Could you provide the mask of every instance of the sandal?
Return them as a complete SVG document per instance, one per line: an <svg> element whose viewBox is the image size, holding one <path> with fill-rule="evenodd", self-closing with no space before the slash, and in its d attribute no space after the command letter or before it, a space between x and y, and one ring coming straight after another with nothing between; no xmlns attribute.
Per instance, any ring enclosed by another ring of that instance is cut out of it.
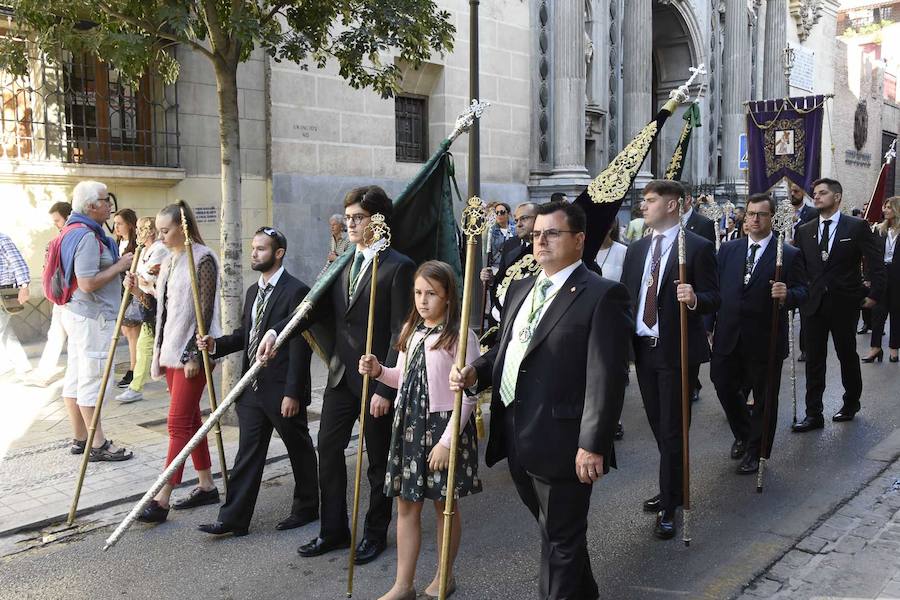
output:
<svg viewBox="0 0 900 600"><path fill-rule="evenodd" d="M125 448L120 448L114 451L110 450L113 441L108 438L100 448L91 448L89 462L98 462L102 461L115 462L124 461L133 458L133 452L126 452Z"/></svg>
<svg viewBox="0 0 900 600"><path fill-rule="evenodd" d="M70 453L74 455L79 455L83 454L86 446L86 440L71 439L71 445L69 449Z"/></svg>

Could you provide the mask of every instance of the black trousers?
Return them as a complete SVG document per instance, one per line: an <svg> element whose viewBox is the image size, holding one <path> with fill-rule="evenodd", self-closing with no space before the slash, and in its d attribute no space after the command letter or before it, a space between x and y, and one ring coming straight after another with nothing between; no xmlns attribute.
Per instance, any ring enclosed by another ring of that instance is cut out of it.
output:
<svg viewBox="0 0 900 600"><path fill-rule="evenodd" d="M662 347L649 348L644 338L637 337L635 344L635 364L639 388L641 392L644 408L660 453L659 488L662 509L672 510L683 504L683 453L681 375L680 368L667 367ZM689 381L696 381L699 371L699 365L689 365Z"/></svg>
<svg viewBox="0 0 900 600"><path fill-rule="evenodd" d="M353 427L359 416L360 400L342 381L337 387L325 389L318 438L319 464L319 481L321 492L320 536L324 539L345 539L349 537L347 471L344 453L350 442ZM384 495L385 480L392 427L393 411L376 419L369 412L367 400L365 435L365 440L368 462L366 473L369 490L368 510L365 519L363 537L373 540L385 542L392 511L392 499Z"/></svg>
<svg viewBox="0 0 900 600"><path fill-rule="evenodd" d="M733 353L726 355L713 355L711 361L711 377L735 438L747 441L747 451L758 458L761 452L763 434L765 427L764 419L766 404L771 402L770 417L766 434L766 449L765 458L769 459L776 429L778 412L778 400L783 360L776 359L773 387L773 398L769 399L767 379L768 375L768 363L757 360L761 357L740 351L740 343ZM752 390L754 405L752 411L746 406L746 388Z"/></svg>
<svg viewBox="0 0 900 600"><path fill-rule="evenodd" d="M871 347L879 349L882 345L882 339L888 317L890 317L889 348L894 349L900 349L900 303L896 297L900 290L890 287L900 288L900 285L889 283L886 287L884 295L881 300L872 310L872 324ZM889 308L893 302L894 310Z"/></svg>
<svg viewBox="0 0 900 600"><path fill-rule="evenodd" d="M594 600L599 597L599 591L591 569L586 540L587 522L592 486L583 484L576 479L566 480L542 478L527 472L518 462L515 446L514 410L507 410L504 417L509 469L520 498L538 523L542 539L539 579L539 597L543 600Z"/></svg>
<svg viewBox="0 0 900 600"><path fill-rule="evenodd" d="M306 407L302 407L297 415L288 419L281 416L280 411L282 397L259 398L252 392L248 392L236 404L240 435L238 452L233 466L229 473L227 498L219 513L219 520L238 528L249 526L258 496L268 449L273 430L277 431L287 449L292 468L295 483L291 513L297 515L310 512L318 514L319 505L319 488L317 476L317 458L308 427Z"/></svg>
<svg viewBox="0 0 900 600"><path fill-rule="evenodd" d="M826 295L822 300L819 308L815 313L806 315L804 323L806 360L805 369L807 382L806 399L806 416L820 416L823 412L823 397L825 386L828 335L831 335L834 347L840 362L842 384L844 388L843 407L854 412L859 410L862 391L862 382L860 361L856 348L856 329L859 319L859 307L845 302L835 302L833 298Z"/></svg>

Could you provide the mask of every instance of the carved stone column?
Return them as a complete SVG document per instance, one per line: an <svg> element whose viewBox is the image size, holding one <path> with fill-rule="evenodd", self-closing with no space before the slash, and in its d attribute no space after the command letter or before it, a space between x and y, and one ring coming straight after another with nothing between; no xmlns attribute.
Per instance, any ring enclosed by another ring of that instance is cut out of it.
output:
<svg viewBox="0 0 900 600"><path fill-rule="evenodd" d="M766 99L781 98L789 94L784 76L783 51L787 44L787 25L788 11L787 0L767 0L766 7L763 86L763 94Z"/></svg>
<svg viewBox="0 0 900 600"><path fill-rule="evenodd" d="M584 15L584 0L559 0L553 3L552 18L552 61L551 74L553 86L553 130L552 143L553 177L565 177L586 178L585 157L585 89L586 81Z"/></svg>
<svg viewBox="0 0 900 600"><path fill-rule="evenodd" d="M726 180L743 181L738 165L739 137L745 130L745 113L743 102L750 99L751 64L750 57L751 45L748 14L746 0L725 0L725 23L723 65L724 90L723 97L723 176Z"/></svg>
<svg viewBox="0 0 900 600"><path fill-rule="evenodd" d="M623 132L622 145L626 144L651 120L653 113L652 82L652 2L648 1L628 2L623 15L623 29L622 33L623 45ZM651 177L648 158L638 175L636 184L639 188Z"/></svg>

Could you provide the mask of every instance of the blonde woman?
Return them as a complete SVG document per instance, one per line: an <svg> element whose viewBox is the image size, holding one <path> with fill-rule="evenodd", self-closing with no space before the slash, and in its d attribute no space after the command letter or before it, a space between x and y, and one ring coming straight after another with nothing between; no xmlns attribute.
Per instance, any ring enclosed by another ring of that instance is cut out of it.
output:
<svg viewBox="0 0 900 600"><path fill-rule="evenodd" d="M883 255L886 277L885 292L878 304L872 309L872 328L870 353L861 360L866 363L881 362L883 358L882 339L886 322L890 316L889 351L889 361L893 363L900 361L900 303L900 248L897 241L900 236L900 195L886 199L883 209L884 220L877 226L876 231L880 237L880 245Z"/></svg>
<svg viewBox="0 0 900 600"><path fill-rule="evenodd" d="M169 252L163 242L159 240L154 217L142 217L137 221L138 239L144 244L137 268L136 286L132 288L133 301L138 307L142 322L136 346L136 358L132 380L125 391L115 398L122 403L129 403L141 400L143 387L149 377L152 357L156 315L155 286L162 262Z"/></svg>

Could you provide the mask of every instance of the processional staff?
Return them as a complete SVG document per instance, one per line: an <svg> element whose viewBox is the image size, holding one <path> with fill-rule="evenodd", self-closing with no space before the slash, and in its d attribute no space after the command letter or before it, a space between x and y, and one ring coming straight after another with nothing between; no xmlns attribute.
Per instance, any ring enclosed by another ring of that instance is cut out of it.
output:
<svg viewBox="0 0 900 600"><path fill-rule="evenodd" d="M198 280L192 247L193 243L184 208L181 207L181 223L185 239L185 251L191 282L192 294L198 335L203 338L207 333L202 311ZM211 409L214 413L218 406L214 382L212 375L212 365L208 349L204 348L201 352ZM217 419L214 428L215 439L220 462L223 484L226 494L228 489L228 474L226 458L220 425Z"/></svg>
<svg viewBox="0 0 900 600"><path fill-rule="evenodd" d="M756 488L757 493L762 493L764 473L770 444L769 432L772 417L771 412L775 397L779 391L775 388L776 372L776 363L780 366L780 360L776 362L779 317L782 301L778 299L772 299L772 314L768 352L768 362L765 404L763 411L763 431L761 443L759 465ZM777 233L776 256L776 264L773 284L781 281L783 262L783 246L786 235L792 226L794 210L789 200L785 199L778 205L773 219L774 229ZM788 327L793 327L791 322Z"/></svg>
<svg viewBox="0 0 900 600"><path fill-rule="evenodd" d="M689 530L691 505L690 490L690 441L689 437L690 419L690 387L688 343L688 323L687 304L679 301L680 333L681 388L682 420L682 456L683 486L683 519L682 538L685 546L689 546L691 541ZM684 212L685 199L681 197L678 204L679 224L677 241L679 276L679 284L687 284L686 250Z"/></svg>
<svg viewBox="0 0 900 600"><path fill-rule="evenodd" d="M475 255L479 238L487 226L488 221L482 201L477 196L473 196L464 210L462 217L463 230L466 236L466 253L464 279L459 333L457 346L456 367L460 371L466 366L467 338L469 326L475 263ZM458 460L463 390L455 392L454 408L449 425L451 434L446 497L444 511L444 524L441 548L439 578L439 599L445 600L447 596L450 565L450 548L456 490L456 471Z"/></svg>
<svg viewBox="0 0 900 600"><path fill-rule="evenodd" d="M376 302L378 259L379 254L388 248L391 242L391 232L382 214L377 213L372 216L369 224L364 231L364 240L367 246L375 252L371 260L371 267L370 290L365 355L372 354L374 327L374 317ZM365 432L367 406L370 378L366 373L363 377L360 407L357 458L355 472L355 481L351 531L351 537L348 570L347 597L352 597L360 497L363 447Z"/></svg>
<svg viewBox="0 0 900 600"><path fill-rule="evenodd" d="M67 525L72 525L75 519L81 492L91 451L96 429L99 422L109 377L113 366L115 351L119 338L125 313L131 298L131 289L126 287L124 289L105 364L97 400L89 428L74 495L67 520ZM138 232L137 244L129 271L131 273L135 272L149 229L143 229Z"/></svg>

